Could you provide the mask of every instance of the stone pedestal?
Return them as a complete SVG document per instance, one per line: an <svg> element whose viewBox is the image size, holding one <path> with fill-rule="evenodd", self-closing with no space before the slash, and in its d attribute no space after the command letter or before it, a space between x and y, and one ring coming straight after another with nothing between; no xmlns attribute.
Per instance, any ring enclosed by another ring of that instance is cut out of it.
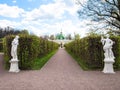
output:
<svg viewBox="0 0 120 90"><path fill-rule="evenodd" d="M104 66L103 73L109 73L114 74L115 73L113 67L114 59L105 59L104 62Z"/></svg>
<svg viewBox="0 0 120 90"><path fill-rule="evenodd" d="M20 71L19 66L18 68L18 64L19 60L15 59L11 59L10 62L11 63L10 66L9 72L16 72L16 73Z"/></svg>

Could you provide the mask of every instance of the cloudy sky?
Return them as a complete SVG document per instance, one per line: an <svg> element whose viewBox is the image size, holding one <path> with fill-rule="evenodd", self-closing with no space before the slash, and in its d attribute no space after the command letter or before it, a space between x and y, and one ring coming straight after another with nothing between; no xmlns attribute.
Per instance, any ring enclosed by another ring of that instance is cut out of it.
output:
<svg viewBox="0 0 120 90"><path fill-rule="evenodd" d="M87 22L87 20L85 20L79 19L77 12L78 8L79 10L80 8L81 7L76 4L76 0L0 0L0 27L4 27L9 26L18 29L26 29L35 34L39 36L39 35L52 34L56 34L60 32L62 29L62 31L65 35L70 34L78 33L83 37L87 31L88 27L85 25ZM81 0L84 1L86 0Z"/></svg>

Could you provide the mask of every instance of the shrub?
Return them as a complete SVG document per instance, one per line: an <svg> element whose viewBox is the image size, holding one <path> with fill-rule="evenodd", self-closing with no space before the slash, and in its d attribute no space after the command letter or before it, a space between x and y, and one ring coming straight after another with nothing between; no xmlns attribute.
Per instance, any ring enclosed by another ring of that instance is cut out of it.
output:
<svg viewBox="0 0 120 90"><path fill-rule="evenodd" d="M58 48L58 44L54 43L44 39L38 37L33 35L27 35L23 34L25 35L18 35L20 36L19 40L18 51L18 58L20 61L19 60L19 65L20 69L32 69L32 66L36 59L36 58L40 57L39 58ZM10 64L9 61L12 58L10 54L11 50L11 43L15 36L11 35L10 36L6 36L4 39L4 48L5 64L7 69L8 69Z"/></svg>
<svg viewBox="0 0 120 90"><path fill-rule="evenodd" d="M120 36L114 36L110 38L114 41L115 41L115 44L113 45L113 49L112 49L114 53L115 59L114 67L117 69L120 69Z"/></svg>
<svg viewBox="0 0 120 90"><path fill-rule="evenodd" d="M19 64L21 65L19 65L21 69L26 69L30 68L31 62L33 60L36 58L37 58L39 51L39 45L40 41L39 43L39 38L35 36L30 35L32 36L26 35L20 35L18 49L18 57L20 61ZM4 48L5 46L4 50L5 58L7 66L8 67L9 66L9 62L8 61L12 58L10 54L11 50L11 43L14 37L15 36L9 35L11 36L6 36L4 42Z"/></svg>
<svg viewBox="0 0 120 90"><path fill-rule="evenodd" d="M3 52L3 41L0 41L0 52Z"/></svg>
<svg viewBox="0 0 120 90"><path fill-rule="evenodd" d="M39 57L43 56L56 49L58 49L59 45L58 47L58 44L52 41L49 41L45 39L41 38L40 39L40 43L39 47L40 45Z"/></svg>
<svg viewBox="0 0 120 90"><path fill-rule="evenodd" d="M104 53L102 44L100 40L101 40L101 37L99 36L89 36L84 38L83 38L79 40L76 40L72 42L65 45L66 46L66 50L70 52L75 55L75 56L80 58L81 62L84 62L86 67L93 69L100 68L98 69L103 68ZM120 37L114 37L116 36L112 37L111 37L113 41L117 42L113 45L113 51L116 58L115 57L115 62L114 67L118 69L119 67L120 69Z"/></svg>

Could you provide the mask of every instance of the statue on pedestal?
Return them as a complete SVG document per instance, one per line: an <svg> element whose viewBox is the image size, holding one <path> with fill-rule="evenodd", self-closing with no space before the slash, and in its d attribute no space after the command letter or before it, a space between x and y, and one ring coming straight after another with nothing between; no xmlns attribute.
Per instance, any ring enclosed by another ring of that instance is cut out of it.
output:
<svg viewBox="0 0 120 90"><path fill-rule="evenodd" d="M12 42L11 54L12 58L13 59L17 59L17 46L19 45L18 38L19 40L19 36L16 36Z"/></svg>
<svg viewBox="0 0 120 90"><path fill-rule="evenodd" d="M101 41L104 46L103 45L103 50L106 52L104 54L106 59L109 58L113 58L114 59L115 58L112 51L112 46L114 43L110 38L109 40L109 35L107 33L107 38L105 40L102 36L101 39Z"/></svg>
<svg viewBox="0 0 120 90"><path fill-rule="evenodd" d="M17 36L13 39L12 43L11 52L12 59L10 61L11 65L10 63L10 68L9 72L19 72L20 71L18 65L18 60L19 62L17 55L17 46L19 45L18 38L19 40L19 36Z"/></svg>
<svg viewBox="0 0 120 90"><path fill-rule="evenodd" d="M115 63L114 59L115 59L112 49L112 45L115 43L110 39L109 40L109 36L107 33L107 38L106 39L102 37L101 36L101 41L103 45L103 49L105 53L104 54L105 57L104 62L105 62L103 72L106 73L114 73L113 66L114 61Z"/></svg>

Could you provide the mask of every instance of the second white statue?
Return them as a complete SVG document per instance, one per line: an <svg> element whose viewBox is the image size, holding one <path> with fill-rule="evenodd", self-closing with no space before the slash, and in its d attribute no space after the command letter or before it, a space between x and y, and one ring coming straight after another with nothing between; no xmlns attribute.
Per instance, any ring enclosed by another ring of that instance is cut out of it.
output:
<svg viewBox="0 0 120 90"><path fill-rule="evenodd" d="M19 62L17 54L17 48L19 44L19 40L18 42L19 36L17 36L13 39L12 43L11 52L12 59L10 61L10 68L9 72L19 72L20 71L18 65L18 60Z"/></svg>
<svg viewBox="0 0 120 90"><path fill-rule="evenodd" d="M106 39L102 37L101 36L101 41L103 45L103 49L105 53L104 54L105 57L104 62L104 67L103 72L106 73L115 73L113 68L113 64L115 61L114 60L115 58L112 50L112 46L114 43L110 38L109 40L109 36L107 33L107 38Z"/></svg>

